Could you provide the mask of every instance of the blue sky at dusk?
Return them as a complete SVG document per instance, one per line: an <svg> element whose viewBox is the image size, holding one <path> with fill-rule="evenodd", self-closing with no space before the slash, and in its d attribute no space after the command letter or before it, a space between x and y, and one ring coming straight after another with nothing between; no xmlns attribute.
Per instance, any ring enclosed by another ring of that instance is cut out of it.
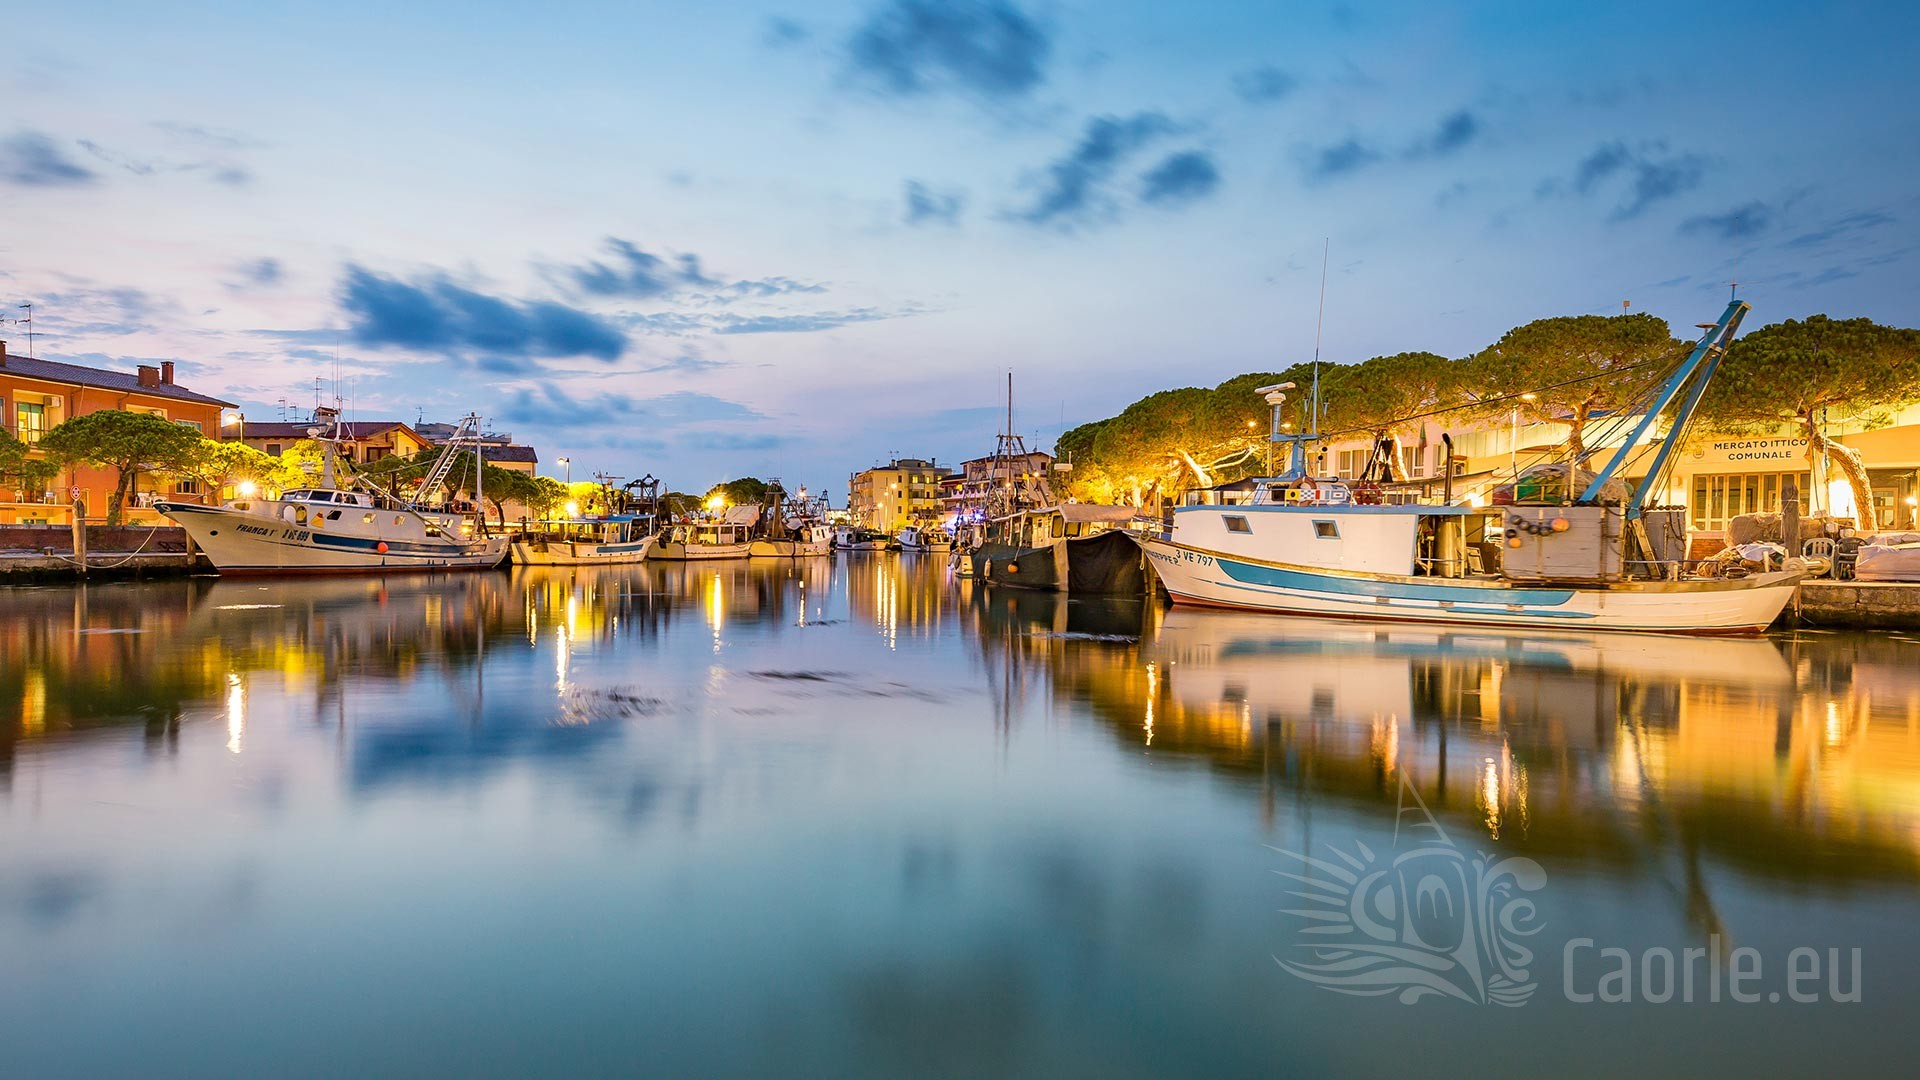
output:
<svg viewBox="0 0 1920 1080"><path fill-rule="evenodd" d="M1748 326L1819 312L1920 325L1920 18L1912 5L1154 4L862 0L853 3L591 4L51 4L10 20L0 72L0 294L10 319L31 301L41 356L117 366L174 357L186 384L244 402L249 418L278 419L281 398L309 408L315 377L334 377L360 418L450 418L471 410L586 472L656 473L682 489L750 473L844 493L847 472L894 453L955 460L991 449L1007 368L1018 378L1017 428L1040 442L1150 391L1282 366L1311 356L1323 237L1332 244L1323 356L1340 362L1417 348L1461 355L1540 315L1650 310L1683 327L1716 317L1735 277L1756 309ZM24 327L5 326L11 349L26 351Z"/></svg>

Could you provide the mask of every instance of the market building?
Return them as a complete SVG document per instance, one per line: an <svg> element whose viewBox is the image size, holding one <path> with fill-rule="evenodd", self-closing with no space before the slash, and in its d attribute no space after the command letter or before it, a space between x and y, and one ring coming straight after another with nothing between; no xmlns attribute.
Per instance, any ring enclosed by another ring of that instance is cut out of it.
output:
<svg viewBox="0 0 1920 1080"><path fill-rule="evenodd" d="M138 365L132 373L13 355L0 340L0 416L13 436L31 448L63 420L99 411L118 410L155 415L214 438L222 438L222 412L234 404L190 389L176 382L174 361ZM88 522L104 522L116 478L112 470L80 466L64 470L51 483L31 492L16 486L0 486L0 524L71 524L76 497ZM123 516L128 524L161 524L160 516L146 506L155 496L200 501L205 497L191 480L144 474Z"/></svg>

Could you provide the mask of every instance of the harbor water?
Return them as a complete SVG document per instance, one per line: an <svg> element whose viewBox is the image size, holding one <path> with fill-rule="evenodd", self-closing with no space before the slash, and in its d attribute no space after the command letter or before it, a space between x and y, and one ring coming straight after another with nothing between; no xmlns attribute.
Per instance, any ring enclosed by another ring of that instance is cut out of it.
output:
<svg viewBox="0 0 1920 1080"><path fill-rule="evenodd" d="M1310 621L991 589L949 580L944 558L845 552L835 558L313 580L208 578L0 591L0 1074L17 1077L830 1076L1725 1075L1902 1071L1920 987L1920 638L1803 632L1749 640L1536 634Z"/></svg>

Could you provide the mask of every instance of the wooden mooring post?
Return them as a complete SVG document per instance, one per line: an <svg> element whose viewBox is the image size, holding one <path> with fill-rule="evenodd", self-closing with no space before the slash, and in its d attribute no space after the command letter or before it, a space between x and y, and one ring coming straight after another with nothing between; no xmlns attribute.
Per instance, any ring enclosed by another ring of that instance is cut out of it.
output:
<svg viewBox="0 0 1920 1080"><path fill-rule="evenodd" d="M83 577L87 574L87 543L84 505L77 496L72 503L72 534L73 556L76 566L76 573Z"/></svg>

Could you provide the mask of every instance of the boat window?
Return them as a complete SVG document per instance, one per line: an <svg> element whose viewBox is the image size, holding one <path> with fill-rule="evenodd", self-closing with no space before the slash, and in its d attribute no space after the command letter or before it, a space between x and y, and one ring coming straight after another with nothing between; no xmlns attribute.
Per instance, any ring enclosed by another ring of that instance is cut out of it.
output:
<svg viewBox="0 0 1920 1080"><path fill-rule="evenodd" d="M1234 533L1249 534L1251 530L1249 520L1246 516L1238 515L1225 515L1223 519L1227 531Z"/></svg>
<svg viewBox="0 0 1920 1080"><path fill-rule="evenodd" d="M1337 523L1329 520L1315 520L1313 524L1315 537L1323 539L1339 539L1339 532Z"/></svg>
<svg viewBox="0 0 1920 1080"><path fill-rule="evenodd" d="M340 519L342 511L336 509L330 512L327 516L329 520L336 520Z"/></svg>

